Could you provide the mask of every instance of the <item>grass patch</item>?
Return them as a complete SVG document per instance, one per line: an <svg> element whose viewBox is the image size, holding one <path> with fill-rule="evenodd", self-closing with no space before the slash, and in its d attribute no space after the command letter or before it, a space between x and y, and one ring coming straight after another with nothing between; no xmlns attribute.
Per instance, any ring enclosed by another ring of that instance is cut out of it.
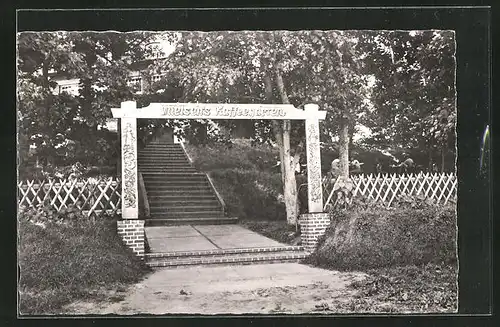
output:
<svg viewBox="0 0 500 327"><path fill-rule="evenodd" d="M368 273L368 278L360 282L353 282L350 287L359 291L357 297L346 302L333 302L324 309L336 312L366 312L393 313L416 312L455 312L457 308L457 273L458 269L456 237L456 212L453 206L441 207L415 201L411 203L402 203L390 209L374 205L361 205L345 211L336 212L332 216L332 222L325 234L319 241L317 249L305 262L319 267L344 271L351 270L362 271Z"/></svg>
<svg viewBox="0 0 500 327"><path fill-rule="evenodd" d="M23 220L19 223L19 255L20 277L19 283L20 299L20 314L49 314L56 313L65 305L77 300L92 298L97 299L102 298L104 289L122 288L129 284L137 282L142 279L145 274L150 271L141 260L134 255L128 248L124 247L116 231L116 221L108 220L99 221L95 223L85 222L71 226L51 223L44 228Z"/></svg>
<svg viewBox="0 0 500 327"><path fill-rule="evenodd" d="M292 245L296 245L300 239L296 232L296 228L294 225L290 225L285 221L273 221L245 220L240 222L241 225L249 229L262 235L277 241L281 243Z"/></svg>
<svg viewBox="0 0 500 327"><path fill-rule="evenodd" d="M392 208L371 205L364 207L351 209L333 214L331 225L319 242L315 253L310 257L309 262L319 266L341 270L357 270L366 271L367 269L405 265L421 265L429 263L451 263L457 261L456 228L456 212L453 206L441 207L423 204L417 207L403 206Z"/></svg>
<svg viewBox="0 0 500 327"><path fill-rule="evenodd" d="M185 144L186 150L192 159L195 167L199 170L208 173L211 177L217 190L221 195L226 205L228 215L245 220L262 219L272 221L286 221L285 205L283 201L283 189L280 170L276 166L279 154L277 149L267 145L258 145L252 146L250 141L238 139L230 146L219 144L213 144L202 146ZM298 186L305 182L305 178L297 174L296 178ZM301 196L301 210L304 211L306 202ZM302 194L306 189L302 187Z"/></svg>
<svg viewBox="0 0 500 327"><path fill-rule="evenodd" d="M348 287L357 291L355 297L345 302L338 301L329 303L322 309L340 313L348 312L367 313L447 313L456 312L458 308L457 290L457 279L458 275L457 266L452 264L443 264L439 265L431 263L419 266L413 265L374 269L368 271L368 277L364 280L353 283Z"/></svg>

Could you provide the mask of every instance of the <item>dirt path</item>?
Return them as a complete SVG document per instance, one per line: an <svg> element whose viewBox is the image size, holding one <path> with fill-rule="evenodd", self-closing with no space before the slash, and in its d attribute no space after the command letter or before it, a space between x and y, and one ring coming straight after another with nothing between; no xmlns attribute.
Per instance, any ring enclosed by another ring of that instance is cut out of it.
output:
<svg viewBox="0 0 500 327"><path fill-rule="evenodd" d="M240 266L212 267L197 267L157 270L141 282L133 286L122 295L115 293L109 296L110 301L97 303L89 302L78 302L64 308L64 314L115 314L122 315L145 314L232 314L255 313L267 314L272 313L300 313L321 312L325 302L348 302L356 292L346 287L352 282L367 277L362 273L344 273L320 269L293 263Z"/></svg>

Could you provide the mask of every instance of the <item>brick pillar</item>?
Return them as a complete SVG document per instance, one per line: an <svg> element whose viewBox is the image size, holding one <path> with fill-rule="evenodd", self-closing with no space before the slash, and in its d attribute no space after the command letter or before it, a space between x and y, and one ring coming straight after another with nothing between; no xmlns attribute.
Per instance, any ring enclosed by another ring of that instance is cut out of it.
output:
<svg viewBox="0 0 500 327"><path fill-rule="evenodd" d="M144 258L145 243L144 220L134 219L126 219L117 221L117 230L118 234L121 238L125 245L131 249L139 258Z"/></svg>
<svg viewBox="0 0 500 327"><path fill-rule="evenodd" d="M327 227L329 226L330 222L329 213L309 213L307 214L303 214L300 216L299 223L301 227L301 239L304 250L310 253L314 252L316 248L318 242L318 238L324 234Z"/></svg>

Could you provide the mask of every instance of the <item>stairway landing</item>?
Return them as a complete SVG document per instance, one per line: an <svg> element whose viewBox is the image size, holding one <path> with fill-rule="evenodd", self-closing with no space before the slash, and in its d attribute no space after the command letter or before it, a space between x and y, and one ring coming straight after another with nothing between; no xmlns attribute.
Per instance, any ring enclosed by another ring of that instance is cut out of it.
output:
<svg viewBox="0 0 500 327"><path fill-rule="evenodd" d="M234 264L246 264L253 263L297 261L306 257L302 247L286 245L234 224L228 225L192 225L176 226L146 227L145 232L150 251L146 255L146 263L152 267L173 267L195 265Z"/></svg>

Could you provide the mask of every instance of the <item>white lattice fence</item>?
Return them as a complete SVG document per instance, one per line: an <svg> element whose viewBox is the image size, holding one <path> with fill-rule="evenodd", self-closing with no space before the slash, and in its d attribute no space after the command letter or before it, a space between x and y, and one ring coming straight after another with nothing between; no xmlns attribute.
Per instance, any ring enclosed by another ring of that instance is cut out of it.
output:
<svg viewBox="0 0 500 327"><path fill-rule="evenodd" d="M47 203L51 205L54 209L58 211L71 205L76 206L89 216L99 215L105 211L108 214L120 213L121 198L120 193L121 187L120 180L90 178L86 180L68 180L20 181L18 184L18 205L26 207L35 207L40 204Z"/></svg>
<svg viewBox="0 0 500 327"><path fill-rule="evenodd" d="M449 202L456 202L457 196L457 179L454 174L436 173L421 173L416 175L411 174L407 175L386 174L384 175L364 175L350 176L354 184L353 196L360 196L365 197L372 201L385 203L389 207L398 196L421 197L434 200L438 204L445 204ZM333 197L329 197L331 203ZM325 206L330 203L325 203Z"/></svg>

